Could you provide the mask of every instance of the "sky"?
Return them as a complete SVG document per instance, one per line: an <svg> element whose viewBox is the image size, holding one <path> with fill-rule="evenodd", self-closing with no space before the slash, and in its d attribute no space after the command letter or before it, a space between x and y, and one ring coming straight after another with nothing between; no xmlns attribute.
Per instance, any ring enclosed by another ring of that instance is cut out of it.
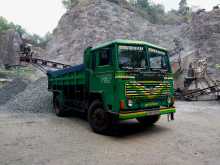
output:
<svg viewBox="0 0 220 165"><path fill-rule="evenodd" d="M65 12L65 10L62 4L62 0L0 0L0 16L4 17L8 20L15 23L20 25L25 28L28 32L33 34L34 33L43 36L48 32L52 32L55 27L57 26L58 22L61 17ZM219 4L220 4L220 0L188 0L189 5L194 6L198 6L202 8L206 8L207 10L211 10L214 5ZM178 7L178 2L181 0L151 0L157 3L162 3L166 8L166 10L175 9L179 8Z"/></svg>
<svg viewBox="0 0 220 165"><path fill-rule="evenodd" d="M26 29L29 33L35 33L42 36L46 34L48 31L52 32L53 30L57 25L60 18L65 12L66 11L63 6L61 2L63 1L61 0L0 0L0 16L4 17L9 21L13 22L20 25Z"/></svg>

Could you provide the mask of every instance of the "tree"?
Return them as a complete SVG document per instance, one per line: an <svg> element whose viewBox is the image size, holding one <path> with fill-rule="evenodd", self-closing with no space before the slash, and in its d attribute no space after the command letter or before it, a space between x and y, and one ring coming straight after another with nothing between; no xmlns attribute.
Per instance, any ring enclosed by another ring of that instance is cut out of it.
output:
<svg viewBox="0 0 220 165"><path fill-rule="evenodd" d="M31 40L32 44L38 46L42 41L43 43L43 41L42 37L38 36L40 35L34 34L31 36Z"/></svg>
<svg viewBox="0 0 220 165"><path fill-rule="evenodd" d="M150 7L149 1L147 0L137 0L136 4L137 2L136 6L137 4L137 7L144 9L149 9Z"/></svg>
<svg viewBox="0 0 220 165"><path fill-rule="evenodd" d="M4 31L9 29L10 27L8 22L4 17L0 16L0 32Z"/></svg>
<svg viewBox="0 0 220 165"><path fill-rule="evenodd" d="M32 40L28 41L33 44L33 45L38 47L45 48L47 44L52 38L52 34L49 32L47 32L45 36L42 37L36 34L31 35L30 38Z"/></svg>
<svg viewBox="0 0 220 165"><path fill-rule="evenodd" d="M138 10L140 14L141 14L151 22L154 23L163 23L162 19L163 20L165 16L165 9L163 5L159 4L155 4L152 2L148 0L128 0L130 1L128 2L136 8L141 10Z"/></svg>
<svg viewBox="0 0 220 165"><path fill-rule="evenodd" d="M48 32L46 34L42 39L41 44L40 42L39 46L45 48L47 44L52 38L52 33Z"/></svg>
<svg viewBox="0 0 220 165"><path fill-rule="evenodd" d="M181 0L179 3L179 13L183 15L187 15L187 14L189 10L189 8L187 4L187 0Z"/></svg>
<svg viewBox="0 0 220 165"><path fill-rule="evenodd" d="M154 23L163 23L163 19L165 15L165 9L163 5L159 4L151 4L150 8L149 9L149 14L151 17L151 22Z"/></svg>
<svg viewBox="0 0 220 165"><path fill-rule="evenodd" d="M44 37L42 37L36 34L32 34L34 35L28 33L22 26L15 24L12 22L9 23L5 18L0 16L0 32L2 32L6 31L10 29L14 29L22 38L23 40L32 44L35 46L43 47L43 49L50 40L51 40L52 36L52 34L48 32Z"/></svg>
<svg viewBox="0 0 220 165"><path fill-rule="evenodd" d="M5 18L0 16L0 32L7 31L5 30L12 29L16 29L14 30L20 34L21 37L22 35L28 33L26 31L22 26L18 25L17 25L12 22L9 23Z"/></svg>
<svg viewBox="0 0 220 165"><path fill-rule="evenodd" d="M130 0L128 1L131 5L135 5L136 4L136 0Z"/></svg>
<svg viewBox="0 0 220 165"><path fill-rule="evenodd" d="M19 33L20 37L21 36L28 33L26 31L22 26L18 25L14 25L15 30Z"/></svg>
<svg viewBox="0 0 220 165"><path fill-rule="evenodd" d="M62 2L64 6L67 10L71 9L71 7L75 6L78 2L78 0L63 0Z"/></svg>

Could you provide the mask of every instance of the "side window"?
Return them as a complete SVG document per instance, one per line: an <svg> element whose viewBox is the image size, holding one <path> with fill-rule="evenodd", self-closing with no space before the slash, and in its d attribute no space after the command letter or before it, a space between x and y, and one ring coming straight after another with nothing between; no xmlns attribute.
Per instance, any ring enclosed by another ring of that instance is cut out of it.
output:
<svg viewBox="0 0 220 165"><path fill-rule="evenodd" d="M103 49L99 51L99 62L98 66L112 65L112 58L111 49Z"/></svg>

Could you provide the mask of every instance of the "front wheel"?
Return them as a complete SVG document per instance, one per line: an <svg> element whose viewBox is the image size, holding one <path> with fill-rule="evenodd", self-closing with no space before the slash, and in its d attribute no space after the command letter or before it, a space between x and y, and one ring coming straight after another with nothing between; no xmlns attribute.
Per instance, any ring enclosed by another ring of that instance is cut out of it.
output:
<svg viewBox="0 0 220 165"><path fill-rule="evenodd" d="M139 122L144 125L149 125L149 126L154 124L160 119L160 115L156 115L154 116L149 116L137 118L138 122Z"/></svg>
<svg viewBox="0 0 220 165"><path fill-rule="evenodd" d="M90 124L90 125L94 132L104 134L102 133L106 133L108 131L112 124L112 119L111 115L104 110L102 103L98 100L95 100L91 105L88 111L88 120Z"/></svg>

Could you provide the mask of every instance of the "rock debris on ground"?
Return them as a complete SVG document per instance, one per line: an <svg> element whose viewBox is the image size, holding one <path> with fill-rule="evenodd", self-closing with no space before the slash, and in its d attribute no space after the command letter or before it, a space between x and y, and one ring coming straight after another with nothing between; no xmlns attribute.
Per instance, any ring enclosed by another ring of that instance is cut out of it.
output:
<svg viewBox="0 0 220 165"><path fill-rule="evenodd" d="M10 91L10 96L13 95L14 95L11 99L7 100L3 106L0 107L1 112L2 111L19 112L25 112L44 113L48 113L52 111L52 98L51 93L48 92L47 87L47 78L40 78L40 79L32 83L26 87L24 91L23 91L18 94L16 92L17 88L12 88L13 91ZM9 98L6 93L7 92L1 92L1 95L5 95L7 96L4 96ZM24 84L19 85L22 87L23 85Z"/></svg>
<svg viewBox="0 0 220 165"><path fill-rule="evenodd" d="M1 88L0 89L0 105L4 104L11 99L15 98L14 97L25 89L29 81L19 78L15 78L12 82L8 82L7 85L6 85Z"/></svg>

